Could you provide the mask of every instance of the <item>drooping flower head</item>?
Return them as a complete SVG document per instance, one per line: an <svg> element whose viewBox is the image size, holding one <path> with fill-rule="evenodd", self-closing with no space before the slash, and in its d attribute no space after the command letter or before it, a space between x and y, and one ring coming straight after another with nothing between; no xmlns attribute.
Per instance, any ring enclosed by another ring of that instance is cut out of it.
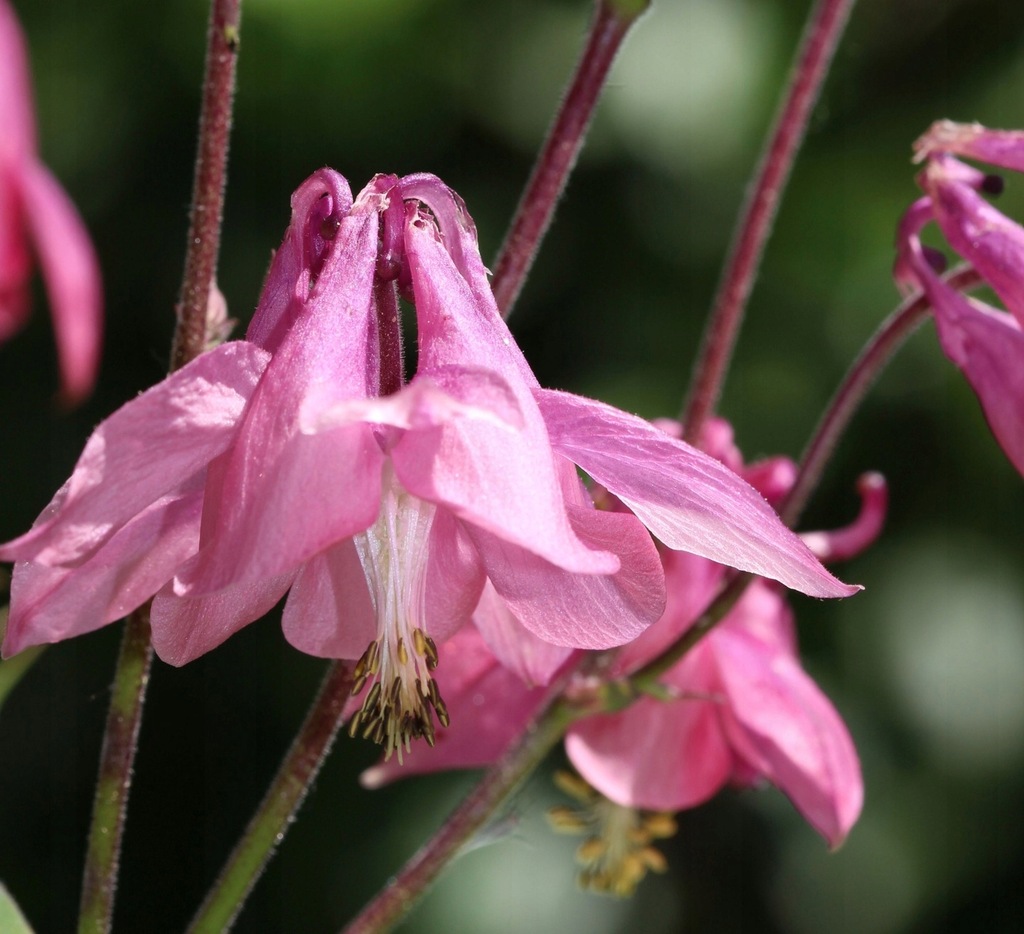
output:
<svg viewBox="0 0 1024 934"><path fill-rule="evenodd" d="M923 290L931 304L942 349L948 358L962 370L978 397L996 439L1018 471L1024 474L1024 228L995 209L983 195L1001 192L1002 180L958 160L957 155L1024 172L1024 132L995 130L940 121L915 143L917 159L925 164L917 180L926 194L908 210L899 227L896 279L903 284ZM951 289L936 273L942 259L921 244L919 232L930 221L936 222L955 252L967 259L1003 302L1009 314Z"/></svg>
<svg viewBox="0 0 1024 934"><path fill-rule="evenodd" d="M37 156L36 133L25 44L17 19L7 0L0 0L0 345L23 327L29 313L31 254L35 252L43 271L53 317L62 381L62 394L66 402L77 402L91 391L98 365L102 325L99 269L89 237L70 199Z"/></svg>
<svg viewBox="0 0 1024 934"><path fill-rule="evenodd" d="M648 528L665 544L767 576L820 597L854 592L831 576L756 491L717 461L623 412L582 397L541 389L495 307L469 216L459 198L433 175L378 176L353 200L344 178L325 168L294 194L292 222L275 257L247 340L221 345L119 410L96 430L71 478L30 532L0 549L0 557L18 560L5 653L93 629L156 593L151 614L154 645L161 658L180 665L208 651L289 593L282 624L289 642L310 654L359 660L359 728L392 751L448 720L433 672L440 661L437 648L467 622L484 591L528 633L562 648L603 648L628 642L660 616L665 604L664 573ZM411 299L417 316L418 366L405 381L398 295ZM574 465L614 492L631 511L596 510ZM103 594L102 605L85 617L75 611L75 591ZM140 541L158 557L140 556Z"/></svg>
<svg viewBox="0 0 1024 934"><path fill-rule="evenodd" d="M723 620L660 679L664 689L658 696L641 697L619 712L587 716L571 726L565 742L568 756L585 780L619 809L665 812L690 808L707 800L727 784L748 785L765 779L785 792L808 821L834 847L843 840L860 812L863 782L855 749L838 713L800 665L791 611L778 585L757 578ZM515 621L485 592L471 628L461 630L446 649L453 662L437 676L451 709L453 724L434 749L415 749L403 765L385 761L364 774L364 783L373 787L406 775L442 769L482 766L495 761L514 737L520 734L547 694L542 686L573 654L515 631ZM692 554L661 549L669 596L663 617L618 652L604 679L626 679L667 649L695 623L722 583L725 567ZM860 517L848 528L804 535L820 553L834 559L848 558L870 544L879 533L886 506L885 482L870 474L859 485L863 502ZM712 419L704 428L702 446L757 485L771 502L780 500L795 479L795 465L782 457L744 466L726 423ZM640 819L612 807L613 823ZM587 691L586 677L569 691ZM661 422L661 428L678 432L678 424Z"/></svg>

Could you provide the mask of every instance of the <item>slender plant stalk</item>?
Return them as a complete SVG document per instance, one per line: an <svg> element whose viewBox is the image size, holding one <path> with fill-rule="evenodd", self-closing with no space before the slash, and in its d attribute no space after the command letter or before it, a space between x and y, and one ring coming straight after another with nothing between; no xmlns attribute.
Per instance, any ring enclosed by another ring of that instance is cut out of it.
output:
<svg viewBox="0 0 1024 934"><path fill-rule="evenodd" d="M459 852L495 814L561 738L572 721L585 713L557 696L565 684L561 681L546 712L505 754L441 827L441 829L345 929L345 934L374 934L388 930L402 919ZM298 808L336 734L351 683L350 670L333 666L322 690L268 794L189 930L195 934L209 934L229 928ZM802 460L798 479L782 511L788 525L796 522L808 495L813 491L834 448L871 384L906 338L923 322L931 308L924 295L910 297L886 320L852 366L816 430ZM714 600L680 639L628 679L638 692L656 689L658 679L684 656L728 614L755 576L736 572L728 577ZM945 278L952 288L968 289L981 281L972 268L959 268Z"/></svg>
<svg viewBox="0 0 1024 934"><path fill-rule="evenodd" d="M406 915L443 871L509 799L562 737L570 724L586 712L559 696L567 683L563 676L551 689L548 703L536 719L489 770L473 790L452 812L436 834L428 841L344 929L344 934L376 934L389 930Z"/></svg>
<svg viewBox="0 0 1024 934"><path fill-rule="evenodd" d="M738 221L733 241L707 324L682 419L685 439L694 444L706 420L713 412L725 378L744 312L790 171L805 134L810 114L826 76L854 0L818 0L809 18L782 103Z"/></svg>
<svg viewBox="0 0 1024 934"><path fill-rule="evenodd" d="M327 755L343 721L343 711L351 690L353 663L336 661L331 666L303 724L264 798L188 929L193 934L213 934L229 930L254 886L285 834Z"/></svg>
<svg viewBox="0 0 1024 934"><path fill-rule="evenodd" d="M402 918L470 839L494 814L537 765L575 719L591 712L572 706L560 695L564 682L553 689L552 702L532 729L525 732L452 814L439 831L345 929L343 934L375 934L388 930ZM921 324L931 310L927 299L919 294L908 298L881 326L851 368L814 433L801 462L797 481L782 510L784 522L792 526L798 519L807 497L813 492L838 441L871 384L904 341ZM716 626L734 606L756 575L735 571L727 577L715 598L690 628L657 657L629 677L634 699L646 692L657 692L659 679ZM980 283L980 276L970 267L961 267L944 277L949 286L963 291Z"/></svg>
<svg viewBox="0 0 1024 934"><path fill-rule="evenodd" d="M596 13L591 24L587 42L558 112L540 152L503 244L494 263L492 290L502 316L507 318L520 292L541 241L549 226L556 206L580 151L614 58L632 25L647 8L651 0L598 0Z"/></svg>
<svg viewBox="0 0 1024 934"><path fill-rule="evenodd" d="M207 342L207 309L214 280L219 249L224 185L238 45L241 0L211 0L198 150L184 272L171 355L171 373L202 354ZM79 928L80 934L101 934L110 930L125 812L152 655L149 634L149 602L127 617L121 651L116 665L85 866Z"/></svg>
<svg viewBox="0 0 1024 934"><path fill-rule="evenodd" d="M576 158L610 65L630 26L648 5L648 0L601 0L575 77L533 173L499 257L493 284L499 307L506 315L519 291ZM201 934L228 929L289 823L336 734L351 683L350 671L334 668L268 794L189 930ZM464 843L483 824L563 733L565 717L560 704L492 772L402 873L374 900L353 924L353 930L379 930L401 917ZM198 308L203 293L194 292L194 307ZM205 326L205 300L201 306Z"/></svg>
<svg viewBox="0 0 1024 934"><path fill-rule="evenodd" d="M0 708L1 710L9 694L21 679L38 659L47 646L36 646L36 647L23 651L9 659L0 662ZM3 606L0 610L0 633L6 621L7 608Z"/></svg>
<svg viewBox="0 0 1024 934"><path fill-rule="evenodd" d="M212 0L207 40L207 50L199 128L199 138L183 282L176 310L177 325L173 339L170 370L175 371L194 359L204 350L207 340L207 311L212 287L215 283L220 236L239 38L241 0Z"/></svg>
<svg viewBox="0 0 1024 934"><path fill-rule="evenodd" d="M923 323L932 309L924 294L917 293L906 300L883 322L850 368L815 429L802 457L794 484L781 505L780 515L784 523L791 528L798 522L807 501L819 484L823 472L841 437L871 386L902 344ZM733 573L728 577L714 600L691 627L661 654L631 676L629 680L638 691L655 690L658 678L674 665L727 615L754 577L751 573ZM961 266L943 277L950 287L963 291L981 284L980 275L971 267Z"/></svg>
<svg viewBox="0 0 1024 934"><path fill-rule="evenodd" d="M931 311L931 305L923 294L917 293L904 301L879 327L851 366L826 409L801 457L796 480L780 507L780 514L784 522L792 528L797 523L809 498L817 487L825 468L842 436L871 386L901 345L923 322ZM943 276L947 285L960 291L969 290L981 284L981 276L970 266L960 266Z"/></svg>
<svg viewBox="0 0 1024 934"><path fill-rule="evenodd" d="M753 574L734 571L727 575L717 595L692 625L659 655L629 677L630 683L640 692L655 691L658 679L679 661L727 615L742 595L746 588L755 578Z"/></svg>
<svg viewBox="0 0 1024 934"><path fill-rule="evenodd" d="M152 659L149 622L149 603L127 617L113 686L101 757L87 851L78 934L106 934L111 927L121 841L146 688Z"/></svg>

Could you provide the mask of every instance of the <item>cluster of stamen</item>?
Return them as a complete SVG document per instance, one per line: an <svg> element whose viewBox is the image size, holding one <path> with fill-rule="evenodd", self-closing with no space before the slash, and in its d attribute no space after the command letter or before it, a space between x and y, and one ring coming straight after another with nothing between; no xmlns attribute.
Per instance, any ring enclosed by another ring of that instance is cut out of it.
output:
<svg viewBox="0 0 1024 934"><path fill-rule="evenodd" d="M436 681L430 674L438 666L438 653L434 641L419 627L411 630L411 647L401 635L393 644L385 638L371 642L354 669L353 696L359 695L368 682L372 682L359 710L349 721L349 734L353 737L360 735L383 746L386 761L396 752L400 763L415 739L423 738L431 747L435 742L434 715L443 728L449 726L450 718Z"/></svg>
<svg viewBox="0 0 1024 934"><path fill-rule="evenodd" d="M678 828L671 813L642 811L616 804L603 796L578 776L560 771L554 776L557 787L580 803L582 807L561 806L550 809L547 815L549 823L556 831L587 836L576 850L576 861L583 867L577 878L581 887L594 892L621 897L630 897L649 871L662 873L668 868L664 855L652 845L654 840L672 837Z"/></svg>

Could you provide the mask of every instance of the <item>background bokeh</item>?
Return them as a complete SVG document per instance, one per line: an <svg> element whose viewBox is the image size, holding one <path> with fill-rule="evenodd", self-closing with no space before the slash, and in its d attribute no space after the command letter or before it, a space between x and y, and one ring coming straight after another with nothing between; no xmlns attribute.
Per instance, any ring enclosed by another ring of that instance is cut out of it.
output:
<svg viewBox="0 0 1024 934"><path fill-rule="evenodd" d="M808 513L809 526L843 523L857 508L852 483L862 470L880 469L891 481L892 511L883 541L841 573L868 589L845 604L797 602L806 662L848 721L864 761L866 812L841 851L832 855L777 791L730 793L681 816L679 836L665 846L671 869L624 903L575 892L572 839L551 836L540 815L559 798L543 773L520 794L504 837L464 855L406 924L410 932L755 932L879 934L1024 930L1024 486L989 435L975 400L926 327L906 346L858 416ZM584 392L650 417L677 413L731 226L804 18L808 0L657 0L619 59L588 146L511 324L543 384ZM494 254L584 33L591 5L582 0L246 0L220 284L243 328L287 221L289 193L316 167L329 163L359 187L375 172L435 171L462 194L478 224L484 258ZM890 275L894 224L915 194L909 144L940 116L1010 127L1024 123L1024 5L1003 0L864 0L855 11L779 216L722 405L747 456L798 452L850 359L897 299ZM206 17L204 0L146 4L114 0L14 0L31 42L43 156L78 202L95 238L104 271L108 321L101 384L90 403L70 415L56 410L52 338L41 287L30 327L0 350L0 539L22 532L65 478L93 424L164 374L184 247ZM170 932L182 929L259 798L315 690L325 663L291 651L269 618L182 671L156 663L138 759L117 910L120 931ZM91 794L119 626L49 649L0 711L0 876L41 934L72 930ZM355 782L375 750L343 737L237 927L242 932L335 930L382 884L467 789L472 776L432 776L369 794ZM1003 209L1024 217L1024 181L1010 178Z"/></svg>

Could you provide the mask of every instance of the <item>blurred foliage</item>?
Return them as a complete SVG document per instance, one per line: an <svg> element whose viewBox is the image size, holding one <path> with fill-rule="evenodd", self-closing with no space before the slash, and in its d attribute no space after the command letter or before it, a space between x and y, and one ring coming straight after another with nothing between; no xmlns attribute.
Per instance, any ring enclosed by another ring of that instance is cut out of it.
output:
<svg viewBox="0 0 1024 934"><path fill-rule="evenodd" d="M971 392L938 351L930 325L905 348L859 415L811 508L810 525L844 523L857 507L852 482L866 468L884 471L892 486L891 520L881 545L842 572L868 591L841 605L798 601L807 663L848 721L865 762L866 813L843 850L831 856L776 791L727 795L682 816L679 836L666 846L670 874L646 882L633 902L612 902L573 891L572 842L549 836L538 814L556 798L541 775L521 795L504 839L465 855L407 923L409 931L868 932L1024 930L1022 823L1024 816L1024 487L990 437ZM617 64L589 144L511 324L543 383L597 396L650 417L676 413L741 197L809 5L808 0L656 0ZM591 6L583 0L246 0L220 284L242 329L255 303L268 259L289 218L288 195L318 165L332 164L358 188L375 172L435 171L463 195L478 224L484 256L493 256L583 37ZM777 222L722 405L747 456L798 452L851 357L897 300L889 272L895 221L915 195L909 145L937 117L1019 127L1024 103L1024 6L995 0L866 0L855 10ZM65 478L93 424L164 373L183 253L207 9L201 0L142 5L116 0L14 0L31 42L43 155L82 207L103 260L107 301L106 360L97 394L81 411L63 415L51 403L57 380L42 289L30 327L1 351L0 538L22 532ZM182 929L262 793L325 667L287 648L273 619L254 625L185 670L156 665L131 803L117 919L120 930L158 932ZM0 721L0 873L39 934L71 930L118 626L50 649L8 699ZM369 794L355 783L375 751L343 737L237 928L243 932L335 930L389 876L468 787L469 776L433 776ZM1024 217L1024 181L1010 178L1003 209Z"/></svg>

